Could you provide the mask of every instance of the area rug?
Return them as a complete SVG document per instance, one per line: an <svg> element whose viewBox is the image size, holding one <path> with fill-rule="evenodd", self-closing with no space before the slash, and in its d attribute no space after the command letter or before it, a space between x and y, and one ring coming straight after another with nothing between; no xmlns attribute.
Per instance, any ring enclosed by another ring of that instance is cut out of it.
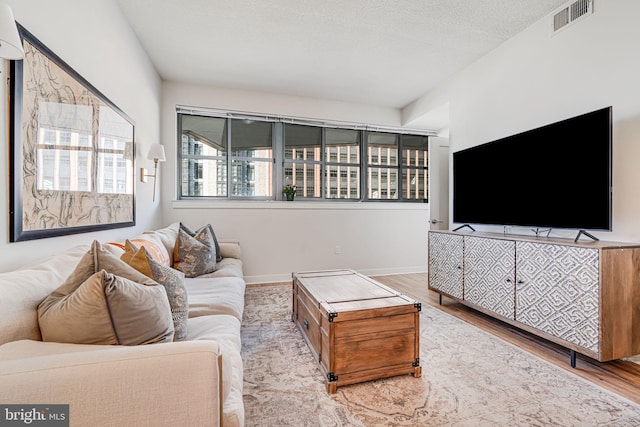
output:
<svg viewBox="0 0 640 427"><path fill-rule="evenodd" d="M291 289L287 285L247 287L242 334L244 368L244 398L247 426L273 427L288 426L605 426L640 426L640 406L583 380L427 304L422 304L420 357L423 370L422 379L407 375L341 387L336 394L327 395L321 373L300 333L291 320Z"/></svg>

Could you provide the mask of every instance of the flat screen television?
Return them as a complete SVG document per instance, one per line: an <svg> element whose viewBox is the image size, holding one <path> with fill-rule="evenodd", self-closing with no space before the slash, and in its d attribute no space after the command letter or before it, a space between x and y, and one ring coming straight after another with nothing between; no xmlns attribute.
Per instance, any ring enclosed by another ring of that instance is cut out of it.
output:
<svg viewBox="0 0 640 427"><path fill-rule="evenodd" d="M482 224L587 230L612 230L612 106L453 153L453 222L465 224Z"/></svg>

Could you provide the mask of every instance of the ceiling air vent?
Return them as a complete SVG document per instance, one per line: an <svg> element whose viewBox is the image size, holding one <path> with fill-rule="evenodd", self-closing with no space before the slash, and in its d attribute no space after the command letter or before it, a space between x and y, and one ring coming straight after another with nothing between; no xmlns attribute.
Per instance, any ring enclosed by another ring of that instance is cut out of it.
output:
<svg viewBox="0 0 640 427"><path fill-rule="evenodd" d="M553 27L554 33L579 20L580 18L585 17L589 14L593 13L593 0L577 0L559 11L553 16Z"/></svg>

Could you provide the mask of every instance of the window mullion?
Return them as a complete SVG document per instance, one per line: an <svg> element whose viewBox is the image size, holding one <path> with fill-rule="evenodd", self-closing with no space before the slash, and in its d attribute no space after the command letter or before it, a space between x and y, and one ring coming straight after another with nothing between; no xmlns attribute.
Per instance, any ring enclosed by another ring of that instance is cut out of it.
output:
<svg viewBox="0 0 640 427"><path fill-rule="evenodd" d="M321 178L320 180L321 184L321 192L320 197L323 201L327 199L328 189L328 180L326 176L327 171L326 164L327 166L326 149L326 128L322 127L321 130L321 153L320 157L321 165L321 172L320 170Z"/></svg>
<svg viewBox="0 0 640 427"><path fill-rule="evenodd" d="M282 123L273 123L273 136L274 172L275 176L273 180L273 198L276 200L282 200L282 190L284 187L284 143L284 127Z"/></svg>
<svg viewBox="0 0 640 427"><path fill-rule="evenodd" d="M232 197L232 164L233 160L232 159L231 134L232 118L226 118L226 141L227 163L227 179L226 186L227 190L226 195L227 199Z"/></svg>
<svg viewBox="0 0 640 427"><path fill-rule="evenodd" d="M364 130L361 133L361 163L362 167L361 178L361 186L362 190L361 197L361 201L369 201L369 193L368 172L369 168L368 161L368 131Z"/></svg>
<svg viewBox="0 0 640 427"><path fill-rule="evenodd" d="M178 166L177 168L178 172L176 175L177 193L179 198L184 197L182 185L183 167L183 159L182 154L183 150L182 133L182 119L183 115L179 113L177 121L177 141L178 139L176 158L177 158Z"/></svg>
<svg viewBox="0 0 640 427"><path fill-rule="evenodd" d="M402 201L404 198L403 190L404 192L404 183L402 178L403 156L402 147L403 149L403 135L401 134L397 136L397 173L397 192L398 196L396 201Z"/></svg>

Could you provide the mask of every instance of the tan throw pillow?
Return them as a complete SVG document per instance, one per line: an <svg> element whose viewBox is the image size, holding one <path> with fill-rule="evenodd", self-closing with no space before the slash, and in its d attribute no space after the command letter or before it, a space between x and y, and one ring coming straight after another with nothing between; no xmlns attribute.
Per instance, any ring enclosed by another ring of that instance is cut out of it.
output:
<svg viewBox="0 0 640 427"><path fill-rule="evenodd" d="M203 227L208 227L211 235L213 239L216 253L216 262L222 261L223 257L222 257L219 243L212 226L208 224ZM186 232L191 236L195 236L202 228L198 231L194 231L186 225L181 222L178 227Z"/></svg>
<svg viewBox="0 0 640 427"><path fill-rule="evenodd" d="M198 230L193 236L183 229L182 224L179 230L174 252L174 268L185 273L185 276L190 278L195 277L215 271L216 263L216 255L215 246L211 232L211 228L206 226Z"/></svg>
<svg viewBox="0 0 640 427"><path fill-rule="evenodd" d="M83 344L110 344L133 345L173 341L174 328L165 288L121 261L101 246L99 242L94 241L91 248L80 261L76 268L63 284L50 294L38 307L38 319L43 341L48 341Z"/></svg>
<svg viewBox="0 0 640 427"><path fill-rule="evenodd" d="M162 264L155 260L148 252L146 246L142 246L138 248L131 242L128 239L125 243L125 254L121 255L121 259L137 270L165 287L172 315L175 333L174 337L174 341L186 341L187 331L188 305L187 292L184 283L184 273Z"/></svg>

